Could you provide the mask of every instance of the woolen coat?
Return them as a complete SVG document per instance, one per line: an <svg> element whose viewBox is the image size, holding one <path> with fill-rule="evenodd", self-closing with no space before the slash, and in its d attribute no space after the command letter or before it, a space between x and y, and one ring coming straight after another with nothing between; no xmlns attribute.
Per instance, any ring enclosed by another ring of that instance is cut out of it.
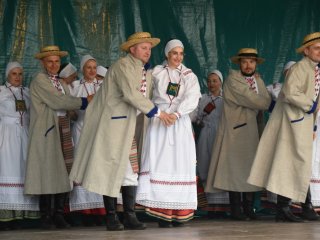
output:
<svg viewBox="0 0 320 240"><path fill-rule="evenodd" d="M105 80L97 93L87 108L82 132L78 148L72 170L70 176L71 180L82 184L83 187L92 192L113 197L118 197L129 159L129 154L136 127L136 120L137 110L149 115L157 109L152 102L142 95L140 91L143 63L129 54L127 56L119 60L114 64L109 69ZM146 73L147 89L150 89L151 77L150 71Z"/></svg>
<svg viewBox="0 0 320 240"><path fill-rule="evenodd" d="M263 80L259 77L255 77L258 88L258 94L250 89L245 77L238 71L231 70L229 75L224 84L224 103L216 139L214 145L209 169L207 182L205 192L213 192L218 189L222 190L242 192L249 192L258 191L260 188L247 183L247 181L258 144L259 136L257 121L257 115L259 110L267 110L271 102L271 98L265 87Z"/></svg>
<svg viewBox="0 0 320 240"><path fill-rule="evenodd" d="M58 118L56 112L58 110L69 110L80 109L82 105L82 98L73 97L69 95L68 87L62 83L64 89L66 94L58 91L52 84L47 74L43 73L38 73L32 81L30 87L30 96L31 100L30 117L29 140L25 186L25 194L53 194L67 192L71 190L71 186L66 168L61 146Z"/></svg>
<svg viewBox="0 0 320 240"><path fill-rule="evenodd" d="M311 110L315 96L315 64L310 59L305 57L291 68L288 74L274 109L263 133L252 167L248 183L265 188L272 192L289 198L299 202L305 202L307 191L310 183L312 158L313 129L314 119L313 114L306 113Z"/></svg>

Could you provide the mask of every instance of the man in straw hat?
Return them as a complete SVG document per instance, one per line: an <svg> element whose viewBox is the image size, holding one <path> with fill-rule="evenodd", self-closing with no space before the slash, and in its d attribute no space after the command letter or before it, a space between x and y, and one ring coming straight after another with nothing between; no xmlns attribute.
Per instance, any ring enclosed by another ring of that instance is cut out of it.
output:
<svg viewBox="0 0 320 240"><path fill-rule="evenodd" d="M145 229L145 225L138 220L134 211L138 171L138 166L134 163L137 156L137 149L135 139L139 146L140 140L136 137L142 133L136 129L137 115L141 112L148 117L159 117L165 125L170 125L172 121L169 115L159 111L157 107L148 99L151 92L151 74L147 69L147 64L151 55L151 49L159 43L160 39L151 37L150 33L146 32L137 32L129 37L128 40L121 45L121 49L128 53L125 57L120 59L108 69L108 73L105 80L86 111L83 128L74 164L70 176L73 181L81 183L83 187L90 191L103 195L105 207L107 211L106 220L107 230L119 231L125 229ZM116 214L116 199L120 192L120 188L122 193L124 212L124 221L122 226Z"/></svg>
<svg viewBox="0 0 320 240"><path fill-rule="evenodd" d="M230 59L232 62L239 65L240 71L231 70L224 84L224 105L213 152L212 154L210 167L208 175L206 191L213 192L217 189L229 191L229 196L231 207L231 217L236 220L245 220L248 216L251 220L256 218L253 208L253 192L259 191L261 188L248 184L247 180L259 140L259 132L257 118L259 111L268 109L272 101L263 81L256 72L256 68L257 64L261 64L265 60L259 57L256 49L248 48L244 48L239 50L238 54ZM241 192L243 201L243 213L241 207Z"/></svg>
<svg viewBox="0 0 320 240"><path fill-rule="evenodd" d="M283 86L272 114L262 136L251 171L248 182L256 186L263 187L272 192L278 194L277 203L277 212L276 219L278 220L299 222L301 219L293 215L289 207L290 199L300 202L306 202L301 206L304 210L303 217L309 220L315 220L318 218L312 207L308 192L311 174L314 119L318 103L320 77L319 73L320 51L320 32L316 32L306 36L303 41L302 46L296 50L305 56L291 67L287 75Z"/></svg>
<svg viewBox="0 0 320 240"><path fill-rule="evenodd" d="M73 152L70 131L70 122L66 115L66 110L79 109L85 109L88 103L87 98L70 97L68 87L56 77L60 67L60 58L67 55L68 53L60 50L58 46L48 46L42 48L40 52L34 56L41 61L43 67L43 71L35 75L31 83L30 88L31 103L29 144L25 188L25 193L28 194L40 195L40 209L42 217L42 228L65 228L69 226L64 219L63 215L64 211L65 193L70 191L71 187L68 175L68 171L71 167L73 156Z"/></svg>

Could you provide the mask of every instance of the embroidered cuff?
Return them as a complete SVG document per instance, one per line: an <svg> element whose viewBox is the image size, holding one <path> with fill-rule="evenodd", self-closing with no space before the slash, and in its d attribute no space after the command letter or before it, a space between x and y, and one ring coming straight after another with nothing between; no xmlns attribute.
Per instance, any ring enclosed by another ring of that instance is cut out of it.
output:
<svg viewBox="0 0 320 240"><path fill-rule="evenodd" d="M268 109L268 112L272 113L273 110L276 103L277 102L272 99Z"/></svg>
<svg viewBox="0 0 320 240"><path fill-rule="evenodd" d="M313 102L313 104L311 108L308 112L305 113L309 114L314 113L317 107L317 102Z"/></svg>
<svg viewBox="0 0 320 240"><path fill-rule="evenodd" d="M158 108L155 106L150 112L145 115L149 118L150 118L155 116L158 112Z"/></svg>
<svg viewBox="0 0 320 240"><path fill-rule="evenodd" d="M79 109L84 110L86 109L88 105L88 102L87 98L81 98L82 102L81 108Z"/></svg>
<svg viewBox="0 0 320 240"><path fill-rule="evenodd" d="M181 114L177 112L172 113L175 115L176 115L176 116L178 120L181 116Z"/></svg>

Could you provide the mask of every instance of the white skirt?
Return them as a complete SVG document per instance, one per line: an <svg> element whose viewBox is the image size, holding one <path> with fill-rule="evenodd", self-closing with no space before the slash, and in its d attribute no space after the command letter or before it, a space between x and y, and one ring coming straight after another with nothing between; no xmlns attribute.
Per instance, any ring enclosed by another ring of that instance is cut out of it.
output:
<svg viewBox="0 0 320 240"><path fill-rule="evenodd" d="M137 203L147 207L182 210L180 209L197 209L196 170L196 155L194 138L190 119L187 114L178 119L174 125L169 127L164 126L159 118L152 118L147 131L142 155L141 168L139 179L137 194Z"/></svg>
<svg viewBox="0 0 320 240"><path fill-rule="evenodd" d="M28 127L21 127L20 122L20 118L1 117L0 122L0 209L5 210L20 210L39 211L39 200L37 196L24 195L24 185L26 166L28 139Z"/></svg>

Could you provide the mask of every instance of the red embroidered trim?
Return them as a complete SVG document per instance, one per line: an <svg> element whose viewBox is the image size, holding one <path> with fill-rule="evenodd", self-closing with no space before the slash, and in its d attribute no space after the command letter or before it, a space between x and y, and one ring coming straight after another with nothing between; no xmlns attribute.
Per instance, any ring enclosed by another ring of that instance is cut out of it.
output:
<svg viewBox="0 0 320 240"><path fill-rule="evenodd" d="M313 183L320 183L320 179L311 179L310 182Z"/></svg>
<svg viewBox="0 0 320 240"><path fill-rule="evenodd" d="M196 185L196 181L180 182L181 181L172 182L168 181L152 180L151 178L150 182L155 184L168 185Z"/></svg>
<svg viewBox="0 0 320 240"><path fill-rule="evenodd" d="M169 185L196 185L196 181L188 181L184 182L178 181L166 181L156 180L150 179L150 182L154 184ZM148 171L144 172L142 172L139 174L140 176L143 175L149 175L150 172Z"/></svg>
<svg viewBox="0 0 320 240"><path fill-rule="evenodd" d="M0 183L0 187L24 187L24 184L20 183Z"/></svg>

